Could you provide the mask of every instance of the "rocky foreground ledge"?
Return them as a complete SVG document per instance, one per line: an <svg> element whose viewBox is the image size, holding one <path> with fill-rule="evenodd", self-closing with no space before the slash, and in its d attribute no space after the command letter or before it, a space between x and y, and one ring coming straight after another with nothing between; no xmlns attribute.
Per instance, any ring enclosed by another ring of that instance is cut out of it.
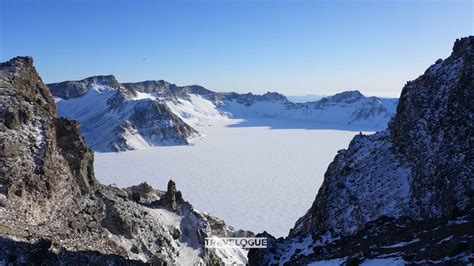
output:
<svg viewBox="0 0 474 266"><path fill-rule="evenodd" d="M212 236L251 236L251 232L234 230L222 221L208 214L196 211L181 195L173 181L169 182L167 191L158 191L146 184L123 189L99 184L93 173L93 153L84 143L77 122L58 118L53 98L34 68L32 57L18 57L0 64L0 264L141 264L146 263L169 264L202 264L247 263L246 252L238 248L219 251L204 248L204 238Z"/></svg>

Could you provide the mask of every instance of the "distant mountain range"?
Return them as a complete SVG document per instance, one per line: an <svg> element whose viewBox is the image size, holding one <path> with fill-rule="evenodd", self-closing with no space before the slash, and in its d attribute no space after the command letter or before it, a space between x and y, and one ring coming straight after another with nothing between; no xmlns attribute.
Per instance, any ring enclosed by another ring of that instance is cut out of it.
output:
<svg viewBox="0 0 474 266"><path fill-rule="evenodd" d="M358 91L347 91L315 101L295 104L282 94L269 92L262 95L214 92L200 86L178 86L162 80L131 83L119 83L113 75L91 77L78 81L67 81L47 85L55 98L59 114L63 117L79 121L82 126L81 131L88 145L100 152L134 150L153 146L172 145L186 145L203 136L200 127L214 124L216 120L229 119L241 119L239 123L231 126L268 126L276 128L287 128L289 122L299 122L299 127L353 130L358 131L372 131L384 129L395 111L398 100L364 96Z"/></svg>
<svg viewBox="0 0 474 266"><path fill-rule="evenodd" d="M320 100L322 98L326 96L321 95L317 95L309 94L307 95L289 96L286 96L288 100L289 100L295 103L302 103L307 102Z"/></svg>

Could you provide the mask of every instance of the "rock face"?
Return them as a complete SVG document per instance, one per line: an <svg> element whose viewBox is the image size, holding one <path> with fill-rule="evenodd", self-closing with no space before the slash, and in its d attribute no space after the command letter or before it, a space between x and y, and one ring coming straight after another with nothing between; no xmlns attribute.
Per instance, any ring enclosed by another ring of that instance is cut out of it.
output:
<svg viewBox="0 0 474 266"><path fill-rule="evenodd" d="M93 175L93 154L81 138L79 123L57 117L56 111L52 96L37 74L30 57L18 57L0 64L0 240L0 264L108 264L131 265L149 263L166 264L221 264L225 262L246 263L246 252L238 248L217 253L213 250L204 248L205 237L252 234L248 232L235 232L222 221L208 214L195 211L189 203L184 200L172 181L167 192L158 191L145 184L123 189L99 184Z"/></svg>
<svg viewBox="0 0 474 266"><path fill-rule="evenodd" d="M369 136L361 135L354 137L347 150L340 151L328 168L322 185L312 206L304 216L299 219L286 240L272 240L273 251L257 251L250 254L251 263L288 262L296 264L322 260L350 258L347 263L380 257L396 257L411 263L435 263L464 262L474 258L474 209L474 144L472 136L474 129L474 36L456 40L451 56L444 60L439 60L417 79L408 83L403 89L396 114L386 130ZM289 247L299 245L297 252Z"/></svg>
<svg viewBox="0 0 474 266"><path fill-rule="evenodd" d="M79 133L79 127L77 123L57 118L55 106L47 87L43 83L33 67L31 58L25 57L14 59L0 65L0 107L1 111L0 138L1 151L0 158L0 182L3 186L8 199L8 204L19 210L27 220L37 223L44 222L56 211L56 206L50 202L68 202L81 193L88 193L97 183L94 177L92 164L93 154L85 145Z"/></svg>
<svg viewBox="0 0 474 266"><path fill-rule="evenodd" d="M396 115L389 125L391 140L404 164L412 169L412 178L413 182L411 186L413 201L417 207L416 212L419 217L425 217L449 215L464 210L473 205L474 187L474 139L472 135L474 131L474 37L461 39L455 42L452 55L445 60L439 60L415 81L407 83L401 94L401 98Z"/></svg>

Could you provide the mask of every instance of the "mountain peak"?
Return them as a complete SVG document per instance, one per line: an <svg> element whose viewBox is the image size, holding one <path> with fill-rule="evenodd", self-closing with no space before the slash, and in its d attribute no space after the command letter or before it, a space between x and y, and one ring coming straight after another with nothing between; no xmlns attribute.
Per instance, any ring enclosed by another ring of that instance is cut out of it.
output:
<svg viewBox="0 0 474 266"><path fill-rule="evenodd" d="M18 94L24 97L27 101L32 102L39 101L43 103L41 107L45 109L50 115L56 115L56 110L50 93L47 87L42 82L33 65L33 61L32 57L27 56L25 57L16 57L6 62L0 63L0 82L5 86L9 86L6 84L11 84L13 90Z"/></svg>
<svg viewBox="0 0 474 266"><path fill-rule="evenodd" d="M83 81L88 81L91 83L103 85L108 85L115 88L118 83L117 78L116 80L115 76L110 74L111 75L100 75L92 76L82 80Z"/></svg>
<svg viewBox="0 0 474 266"><path fill-rule="evenodd" d="M470 50L474 49L474 36L467 36L469 37L464 37L456 40L453 47L453 54L457 54L464 53Z"/></svg>
<svg viewBox="0 0 474 266"><path fill-rule="evenodd" d="M99 75L97 76L92 76L81 80L71 81L65 81L57 83L52 83L47 85L54 96L65 99L75 98L83 95L87 93L93 84L94 85L107 86L113 88L120 89L120 84L113 75Z"/></svg>
<svg viewBox="0 0 474 266"><path fill-rule="evenodd" d="M1 70L3 74L2 77L9 76L20 76L19 72L23 71L24 72L31 72L32 69L34 69L33 65L33 61L32 57L26 56L17 56L19 57L15 57L10 60L6 62L1 63Z"/></svg>
<svg viewBox="0 0 474 266"><path fill-rule="evenodd" d="M24 64L28 66L33 66L33 58L30 56L18 56L13 58L9 61L6 63L17 64Z"/></svg>
<svg viewBox="0 0 474 266"><path fill-rule="evenodd" d="M358 100L359 99L364 97L364 96L360 91L356 90L352 90L350 91L346 91L339 93L336 94L330 97L335 102L340 102L351 103Z"/></svg>

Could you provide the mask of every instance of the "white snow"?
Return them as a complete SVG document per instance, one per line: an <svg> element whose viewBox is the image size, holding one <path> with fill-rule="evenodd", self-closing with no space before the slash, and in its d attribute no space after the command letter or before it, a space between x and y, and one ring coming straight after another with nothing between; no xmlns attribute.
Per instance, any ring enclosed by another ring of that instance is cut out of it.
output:
<svg viewBox="0 0 474 266"><path fill-rule="evenodd" d="M383 248L392 248L401 247L417 242L421 240L419 239L413 239L413 240L406 242L401 242L388 246L383 246Z"/></svg>
<svg viewBox="0 0 474 266"><path fill-rule="evenodd" d="M248 251L238 247L226 246L222 246L224 247L214 248L215 253L216 253L225 265L246 265L248 261L247 257ZM210 237L216 241L221 241L220 238L216 237Z"/></svg>
<svg viewBox="0 0 474 266"><path fill-rule="evenodd" d="M439 241L437 244L442 244L446 242L450 241L455 238L451 235L452 236L449 236Z"/></svg>
<svg viewBox="0 0 474 266"><path fill-rule="evenodd" d="M152 147L137 131L137 130L132 128L126 127L128 128L123 128L123 136L126 140L127 144L128 145L137 149L142 149Z"/></svg>
<svg viewBox="0 0 474 266"><path fill-rule="evenodd" d="M175 180L185 199L191 202L196 209L206 211L222 219L234 227L261 232L265 230L277 236L287 235L294 222L305 213L310 206L323 180L324 172L338 150L346 147L356 132L332 130L309 130L293 128L290 121L271 120L274 124L287 125L289 129L271 129L267 127L233 127L242 120L233 120L222 117L210 127L206 122L205 116L201 116L199 131L203 131L207 136L192 146L167 146L120 153L95 153L95 174L101 182L107 184L114 183L121 187L130 186L145 181L157 188L164 189L169 179Z"/></svg>
<svg viewBox="0 0 474 266"><path fill-rule="evenodd" d="M136 94L138 95L130 99L135 100L140 100L147 99L156 100L156 94L152 93L146 93L137 91Z"/></svg>
<svg viewBox="0 0 474 266"><path fill-rule="evenodd" d="M401 258L386 258L382 259L367 259L363 261L360 265L363 266L378 266L382 265L387 266L403 266L406 264L404 260Z"/></svg>
<svg viewBox="0 0 474 266"><path fill-rule="evenodd" d="M346 258L341 258L339 259L325 260L313 262L307 265L312 266L338 266L343 265L344 262L345 264Z"/></svg>
<svg viewBox="0 0 474 266"><path fill-rule="evenodd" d="M218 110L215 104L199 95L191 94L189 95L190 99L189 100L179 99L176 101L167 101L166 103L171 110L180 117L187 123L199 130L199 127L208 127L219 121L228 121L227 116L228 118L229 114Z"/></svg>
<svg viewBox="0 0 474 266"><path fill-rule="evenodd" d="M180 265L193 265L198 262L202 261L199 256L202 251L200 247L199 241L196 234L190 234L179 239L179 245L173 241L172 243L177 251L176 253L178 254L174 259L173 264ZM196 221L188 216L183 217L173 212L163 209L148 208L149 213L155 217L159 222L160 225L166 228L169 232L174 228L178 229L193 232L189 229L195 228Z"/></svg>
<svg viewBox="0 0 474 266"><path fill-rule="evenodd" d="M314 253L314 252L311 247L314 246L314 242L312 237L313 236L309 235L303 239L299 241L291 241L291 244L287 245L286 246L285 250L281 253L281 257L279 261L279 264L283 264L289 261L294 254L295 254L296 250L297 249L301 250L301 254L308 255Z"/></svg>

